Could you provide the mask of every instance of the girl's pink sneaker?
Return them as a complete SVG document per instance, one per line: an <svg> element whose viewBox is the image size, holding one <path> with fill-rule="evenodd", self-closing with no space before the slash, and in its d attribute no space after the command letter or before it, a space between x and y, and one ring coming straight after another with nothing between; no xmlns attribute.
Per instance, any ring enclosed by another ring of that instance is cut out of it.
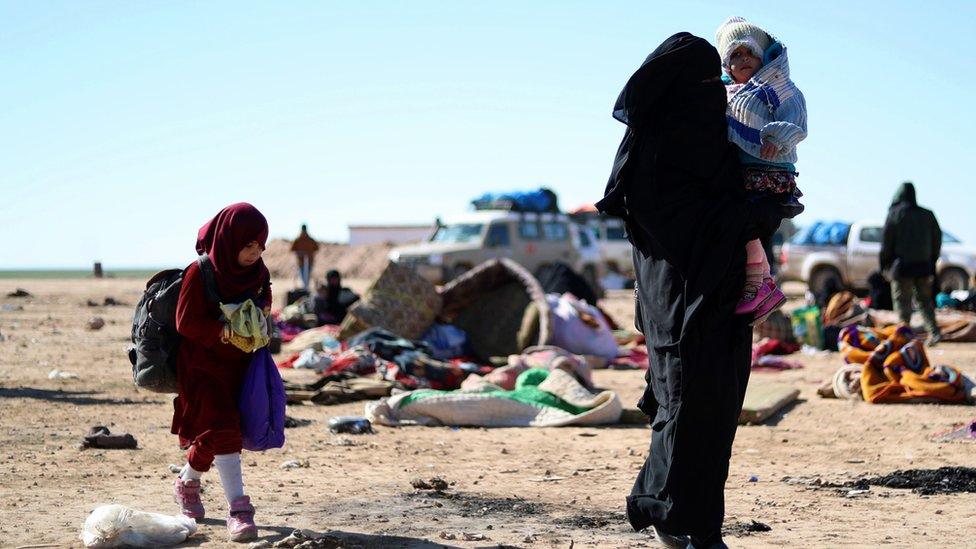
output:
<svg viewBox="0 0 976 549"><path fill-rule="evenodd" d="M767 295L766 299L753 311L753 319L751 323L754 326L762 323L774 312L782 307L786 303L787 299L780 289L777 287L772 279L768 279L764 281L764 286L768 286L772 289Z"/></svg>
<svg viewBox="0 0 976 549"><path fill-rule="evenodd" d="M205 511L200 498L201 485L199 480L184 480L177 478L174 483L174 499L180 506L183 515L196 520L202 519L205 515Z"/></svg>
<svg viewBox="0 0 976 549"><path fill-rule="evenodd" d="M758 309L760 305L768 299L773 290L776 290L775 284L769 284L765 279L753 295L745 294L739 301L735 310L735 314L752 314Z"/></svg>
<svg viewBox="0 0 976 549"><path fill-rule="evenodd" d="M257 528L254 522L254 515L255 509L250 503L249 496L242 496L232 501L230 507L230 511L226 523L230 536L230 540L236 542L244 542L256 539L257 535Z"/></svg>

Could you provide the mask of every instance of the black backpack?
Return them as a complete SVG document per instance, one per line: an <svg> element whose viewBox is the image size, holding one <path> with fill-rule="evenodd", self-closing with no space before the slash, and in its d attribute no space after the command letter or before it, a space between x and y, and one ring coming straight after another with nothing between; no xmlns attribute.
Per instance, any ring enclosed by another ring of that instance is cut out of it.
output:
<svg viewBox="0 0 976 549"><path fill-rule="evenodd" d="M185 269L169 269L157 273L147 282L144 294L136 306L133 321L131 338L134 345L128 349L129 360L132 364L133 380L137 386L154 392L177 393L176 358L180 337L176 330L176 309ZM204 278L207 299L219 303L220 299L216 289L215 272L208 256L204 253L197 260Z"/></svg>

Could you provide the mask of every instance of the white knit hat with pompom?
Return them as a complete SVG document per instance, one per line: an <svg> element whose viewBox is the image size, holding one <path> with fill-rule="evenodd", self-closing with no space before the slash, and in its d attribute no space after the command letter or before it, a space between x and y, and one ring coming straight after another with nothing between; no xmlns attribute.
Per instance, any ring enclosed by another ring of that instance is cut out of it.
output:
<svg viewBox="0 0 976 549"><path fill-rule="evenodd" d="M761 28L748 22L743 17L735 16L725 21L716 32L716 38L717 48L724 66L728 67L732 52L740 46L746 46L757 58L762 59L765 51L771 43L771 37Z"/></svg>

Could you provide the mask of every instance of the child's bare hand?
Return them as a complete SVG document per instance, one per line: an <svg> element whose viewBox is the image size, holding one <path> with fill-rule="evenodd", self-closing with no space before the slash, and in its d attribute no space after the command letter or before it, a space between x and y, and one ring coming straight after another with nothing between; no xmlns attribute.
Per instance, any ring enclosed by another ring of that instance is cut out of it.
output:
<svg viewBox="0 0 976 549"><path fill-rule="evenodd" d="M764 141L761 147L760 154L761 158L765 160L770 160L776 156L779 151L779 147L775 144L769 141Z"/></svg>

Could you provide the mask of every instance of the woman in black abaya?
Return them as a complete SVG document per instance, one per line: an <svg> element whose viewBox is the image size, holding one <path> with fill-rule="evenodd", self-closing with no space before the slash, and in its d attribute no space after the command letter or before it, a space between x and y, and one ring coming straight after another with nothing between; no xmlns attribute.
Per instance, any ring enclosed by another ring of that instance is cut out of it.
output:
<svg viewBox="0 0 976 549"><path fill-rule="evenodd" d="M744 282L745 243L753 238L771 235L779 221L773 205L748 204L743 196L739 164L727 138L726 101L718 52L704 40L684 32L670 37L650 55L625 86L616 103L613 116L628 126L603 200L597 205L602 211L625 219L633 245L637 280L637 327L646 335L650 357L646 390L638 406L652 418L651 451L626 502L629 521L637 531L653 525L660 541L670 547L724 547L720 536L724 515L724 489L735 432L749 374L751 346L750 318L733 314Z"/></svg>

